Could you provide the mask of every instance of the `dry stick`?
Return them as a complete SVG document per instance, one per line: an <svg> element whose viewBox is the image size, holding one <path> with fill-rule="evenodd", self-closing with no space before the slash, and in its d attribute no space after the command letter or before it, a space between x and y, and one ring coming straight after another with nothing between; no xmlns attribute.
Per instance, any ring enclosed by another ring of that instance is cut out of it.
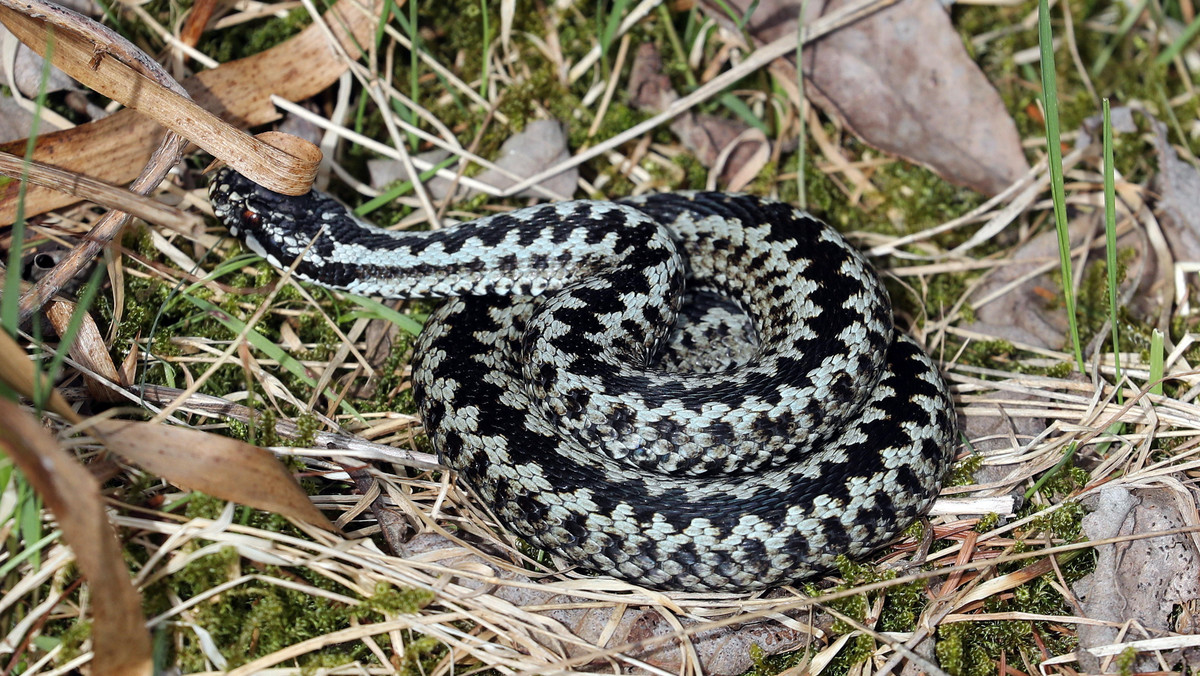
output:
<svg viewBox="0 0 1200 676"><path fill-rule="evenodd" d="M283 194L299 195L309 192L321 157L315 147L301 142L285 151L259 140L225 122L190 99L185 89L158 65L118 35L88 18L38 0L22 0L19 11L7 0L0 0L0 18L30 49L45 57L51 31L54 44L51 57L53 64L91 89L140 112L204 149L262 185Z"/></svg>
<svg viewBox="0 0 1200 676"><path fill-rule="evenodd" d="M221 156L237 157L249 137L191 102L183 88L155 62L110 29L66 9L37 0L26 0L17 7L9 0L0 0L0 17L11 31L37 52L45 56L49 45L53 43L52 62L64 71L98 91L135 108L140 107L171 129L188 133ZM25 321L73 278L111 241L119 234L130 217L123 211L110 211L63 260L20 299L20 319ZM173 131L167 134L139 176L129 188L133 192L145 195L156 187L180 158L187 141ZM258 162L259 168L269 172L284 166L312 164L311 156L298 164L291 155L272 149L266 153L274 162ZM254 166L241 159L234 159L237 166ZM271 148L264 143L251 141L249 145ZM294 176L285 181L295 187Z"/></svg>
<svg viewBox="0 0 1200 676"><path fill-rule="evenodd" d="M310 26L286 42L247 58L223 64L217 68L188 77L182 83L203 106L244 127L260 125L279 119L279 114L267 98L272 92L297 100L305 99L327 88L346 68L330 54L324 34L315 26ZM36 139L34 156L118 184L132 180L151 155L163 132L159 125L133 110L125 109L107 117L70 129L41 135ZM355 54L358 44L369 41L376 23L375 18L357 10L361 0L340 0L327 11L341 19L332 26L339 39ZM40 214L72 203L78 199L35 185L26 195L25 215ZM0 224L10 223L15 216L17 186L0 184ZM23 139L0 145L7 152L23 154L28 140ZM379 0L364 0L365 4L374 6ZM305 64L303 69L295 69L297 63Z"/></svg>
<svg viewBox="0 0 1200 676"><path fill-rule="evenodd" d="M148 222L161 225L177 232L190 235L196 225L203 221L199 216L181 210L127 189L36 161L26 161L14 155L0 151L0 175L19 176L26 171L28 182L64 192L115 210L119 210Z"/></svg>
<svg viewBox="0 0 1200 676"><path fill-rule="evenodd" d="M798 42L805 44L892 5L900 0L865 0L844 7L814 22L800 31L790 33L758 49L744 61L718 76L691 93L675 101L661 113L595 146L530 177L504 190L502 196L512 196L550 177L577 166L647 132L717 94L750 73L778 58L794 53Z"/></svg>

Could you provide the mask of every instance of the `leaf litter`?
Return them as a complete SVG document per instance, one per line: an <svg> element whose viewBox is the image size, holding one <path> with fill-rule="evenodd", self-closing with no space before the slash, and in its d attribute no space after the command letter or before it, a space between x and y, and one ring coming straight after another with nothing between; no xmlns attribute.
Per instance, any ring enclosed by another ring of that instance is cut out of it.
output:
<svg viewBox="0 0 1200 676"><path fill-rule="evenodd" d="M1122 528L1087 532L1160 547L1165 538L1141 539L1163 529L1191 527L1194 502L1166 479L1186 483L1194 468L1188 445L1200 422L1185 333L1164 366L1180 390L1161 396L1144 392L1148 361L1136 351L1122 353L1124 401L1116 398L1112 355L1095 348L1090 378L1061 377L1060 335L1024 320L1055 326L1055 281L1035 277L1044 261L1054 261L1037 234L1046 214L1040 167L1030 172L1008 113L969 59L947 20L908 0L834 32L808 50L809 96L824 109L831 126L1000 198L963 220L905 237L861 234L873 250L889 250L893 279L920 300L927 315L909 326L946 363L972 448L992 474L978 484L947 487L945 494L965 498L930 524L938 543L923 560L921 539L912 536L881 553L877 578L840 570L849 587L820 585L749 597L660 594L564 569L550 556L528 552L428 458L410 450L419 429L411 415L338 410L341 400L296 392L265 370L278 363L243 345L204 335L170 337L180 352L164 351L146 337L130 352L181 374L186 390L106 384L166 420L208 429L218 421L251 421L275 451L292 456L322 488L310 500L327 514L338 514L344 536L299 525L295 534L234 522L231 511L188 517L143 506L135 494L117 495L111 521L149 549L135 582L179 581L189 565L227 549L261 574L231 570L221 584L188 598L175 597L149 626L191 628L212 666L241 673L286 665L333 645L359 645L372 656L355 668L402 664L441 673L482 666L504 671L623 669L653 672L739 673L774 651L810 646L791 666L818 671L850 653L870 658L881 672L900 665L937 674L971 638L948 630L955 625L1035 621L1042 652L1015 647L989 660L1033 674L1037 660L1050 669L1122 650L1117 640L1155 640L1188 627L1161 621L1192 593L1166 580L1195 569L1193 558L1172 557L1173 568L1141 578L1123 556L1096 572L1145 585L1133 633L1092 633L1077 655L1045 641L1080 627L1106 627L1135 614L1104 615L1117 602L1089 594L1096 607L1066 605L1049 614L1006 609L1007 596L1041 583L1066 591L1080 580L1072 559L1047 557L1014 571L1030 542L1064 555L1087 547L1044 523L1080 500L1122 489L1166 517L1124 519ZM420 603L402 604L232 665L223 656L234 648L202 625L204 608L259 584L298 590L333 607L370 608L381 588L422 590ZM244 444L188 429L140 424L119 450L159 453L166 462L146 465L170 482L151 491L161 505L185 498L173 485L196 486L240 502L271 507L269 487L293 485L290 474ZM626 145L607 145L605 130L592 139L602 166L585 165L566 193L614 181L628 182L632 192L669 187L681 154L695 155L725 187L763 155L738 158L701 118L731 119L688 110L693 126L674 129L680 145L649 136ZM1154 203L1186 218L1190 165L1166 142L1166 131L1154 126L1164 203L1136 184L1119 185L1124 223L1157 253ZM873 189L878 160L815 132L842 200ZM1094 151L1068 156L1081 256L1095 238L1099 162ZM310 295L296 307L247 304L231 285L197 277L198 288L252 316L238 339L251 337L255 323L326 310ZM1027 490L1075 444L1082 470L1030 494L1030 506L981 520L985 499ZM965 96L964 102L917 96L921 87L874 62L880 57L915 74L935 72L924 56L943 60L958 84L940 93ZM1162 291L1177 271L1146 265L1124 282L1123 293L1152 307L1168 307L1176 295ZM759 43L785 33L799 8L761 3L745 27ZM327 360L307 355L300 364L328 384L359 368L346 345ZM744 33L736 28L709 31L718 70L744 57ZM921 585L938 603L911 605L912 619L898 631L887 614L908 584ZM501 51L485 62L494 82L516 83L531 75L526 62ZM959 295L930 304L931 286L943 276L983 270ZM851 51L831 61L862 86L862 97L822 79L833 44ZM601 103L621 74L593 61L597 78L578 110ZM656 66L642 73L660 107L682 99ZM238 402L259 400L260 390L277 401L273 415L305 415L275 424ZM196 390L224 366L244 374L215 397ZM555 141L540 173L568 164L583 148ZM0 645L15 657L40 629L21 622ZM216 242L195 234L171 234L173 250L208 251ZM801 116L793 73L776 79L794 121ZM488 170L456 137L442 138L461 163L452 178L474 163ZM925 54L903 55L917 41L900 39L914 25L931 31ZM1015 349L965 358L973 344L1006 338ZM59 385L76 406L92 405L71 375ZM169 279L166 267L139 267L132 257L124 274ZM311 337L280 335L292 352L319 352ZM440 77L464 101L482 96L466 81ZM0 615L36 589L23 585L0 599ZM411 219L434 219L420 199L402 198ZM407 648L426 639L437 645L417 667ZM995 128L992 139L956 114L965 109ZM550 59L570 59L547 38L538 49ZM760 146L774 159L792 149L763 139ZM65 565L62 545L52 544L44 562ZM279 509L300 519L318 520L296 503ZM782 192L794 177L778 176L766 192ZM279 575L271 567L317 574L316 578ZM978 421L1006 423L988 433L971 426ZM747 108L763 115L763 101L750 94ZM1122 513L1101 505L1105 519L1114 524ZM115 644L98 631L92 639L110 651ZM108 461L103 466L132 477L132 469ZM553 68L560 76L577 71L564 61ZM499 49L522 49L506 35ZM301 447L287 452L277 444L288 439ZM374 535L397 554L384 555ZM568 115L552 124L580 125ZM506 113L492 104L492 123ZM52 408L73 421L61 401ZM1166 508L1169 489L1178 515ZM853 49L873 38L879 47ZM988 248L1004 254L971 255Z"/></svg>

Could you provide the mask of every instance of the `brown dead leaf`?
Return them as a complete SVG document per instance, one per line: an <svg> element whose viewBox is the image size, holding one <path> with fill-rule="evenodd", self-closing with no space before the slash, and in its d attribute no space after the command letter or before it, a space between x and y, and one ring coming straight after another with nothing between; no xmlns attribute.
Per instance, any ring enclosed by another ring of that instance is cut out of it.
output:
<svg viewBox="0 0 1200 676"><path fill-rule="evenodd" d="M825 113L837 119L872 146L931 168L945 179L994 196L1029 170L1017 131L997 92L970 58L942 5L934 0L904 0L821 38L803 51L807 94ZM766 44L795 30L803 0L728 0L729 9L741 17L753 3L757 5L745 27L758 44ZM809 2L806 24L849 4L847 0L830 0L824 3ZM699 6L717 21L732 25L724 1L702 0ZM783 80L795 81L794 63L782 58L771 66Z"/></svg>
<svg viewBox="0 0 1200 676"><path fill-rule="evenodd" d="M121 378L113 361L98 327L90 313L84 312L75 338L69 348L69 353L74 360L85 368L112 383L121 383ZM66 331L75 313L80 311L76 303L63 300L53 300L45 308L46 316L57 333L61 335ZM124 400L111 389L95 379L85 375L85 383L91 396L100 401L115 402Z"/></svg>
<svg viewBox="0 0 1200 676"><path fill-rule="evenodd" d="M106 516L105 506L95 479L59 446L58 442L28 413L6 398L0 397L0 446L16 464L53 513L75 557L80 572L89 583L92 614L92 642L94 653L90 673L98 675L149 675L152 671L151 646L139 595L132 585L122 554L122 548Z"/></svg>
<svg viewBox="0 0 1200 676"><path fill-rule="evenodd" d="M1018 248L1009 256L1010 264L996 270L972 295L976 298L987 298L997 294L1003 294L993 300L976 308L976 321L966 328L995 338L1038 348L1059 349L1067 336L1067 323L1065 310L1055 298L1045 299L1038 291L1042 288L1056 288L1051 274L1057 274L1058 246L1055 230L1046 230ZM1094 218L1078 218L1070 225L1070 239L1073 246L1080 244L1094 229L1097 224ZM1044 272L1032 277L1041 268Z"/></svg>
<svg viewBox="0 0 1200 676"><path fill-rule="evenodd" d="M1085 617L1119 623L1135 620L1136 624L1123 639L1127 641L1155 637L1173 629L1170 618L1176 606L1200 598L1200 558L1193 538L1178 534L1099 546L1097 566L1094 572L1073 585L1073 591L1080 597ZM1092 505L1095 511L1083 518L1083 528L1088 538L1094 540L1139 533L1150 533L1193 525L1180 511L1180 503L1193 506L1191 495L1174 496L1169 488L1144 488L1131 491L1121 485L1102 488ZM1077 652L1080 665L1088 673L1101 673L1101 662L1086 649L1118 642L1118 629L1114 627L1079 624L1078 629L1080 648ZM1151 655L1141 655L1133 667L1135 671L1155 671L1159 663ZM1177 653L1166 660L1170 665L1179 661ZM1116 671L1116 664L1111 664L1108 671ZM1154 633L1147 636L1141 629Z"/></svg>
<svg viewBox="0 0 1200 676"><path fill-rule="evenodd" d="M5 331L0 330L0 382L6 384L20 395L30 399L35 399L34 394L44 383L38 383L39 374L32 360L22 347ZM45 407L73 423L78 423L83 420L69 405L57 390L52 390L46 401Z"/></svg>
<svg viewBox="0 0 1200 676"><path fill-rule="evenodd" d="M143 468L180 486L241 504L290 517L332 531L336 530L324 515L316 508L289 472L270 452L238 440L177 426L122 420L103 420L95 423L94 428L100 435L107 448Z"/></svg>
<svg viewBox="0 0 1200 676"><path fill-rule="evenodd" d="M1145 113L1155 132L1155 147L1158 155L1159 171L1155 183L1161 195L1159 203L1163 214L1162 222L1164 233L1167 237L1176 261L1200 261L1200 172L1191 164L1181 159L1167 138L1167 125Z"/></svg>
<svg viewBox="0 0 1200 676"><path fill-rule="evenodd" d="M717 182L734 191L741 190L758 175L770 156L770 145L765 135L738 121L712 115L687 111L674 119L669 127L704 167L717 169L716 175L710 181L709 189L715 189ZM631 71L629 90L631 104L643 112L661 113L680 97L664 73L661 57L656 46L651 43L645 43L639 46Z"/></svg>

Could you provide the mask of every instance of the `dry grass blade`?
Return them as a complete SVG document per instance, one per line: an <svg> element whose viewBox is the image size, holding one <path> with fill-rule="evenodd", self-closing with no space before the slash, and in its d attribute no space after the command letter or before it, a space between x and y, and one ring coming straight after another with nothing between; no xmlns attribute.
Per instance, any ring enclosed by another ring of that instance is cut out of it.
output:
<svg viewBox="0 0 1200 676"><path fill-rule="evenodd" d="M0 445L46 502L75 555L76 564L90 584L93 616L93 673L104 676L148 676L151 672L151 645L141 608L141 599L130 580L120 545L109 521L97 481L58 445L55 439L27 412L10 400L0 396Z"/></svg>

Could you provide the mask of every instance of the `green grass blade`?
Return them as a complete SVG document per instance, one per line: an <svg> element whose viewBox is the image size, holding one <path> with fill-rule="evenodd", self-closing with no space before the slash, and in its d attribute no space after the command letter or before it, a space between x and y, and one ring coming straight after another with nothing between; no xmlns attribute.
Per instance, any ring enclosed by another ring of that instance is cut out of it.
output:
<svg viewBox="0 0 1200 676"><path fill-rule="evenodd" d="M1137 6L1126 15L1114 36L1103 49L1092 66L1091 72L1094 77L1099 75L1111 57L1116 48L1124 39L1135 24L1137 19L1145 9L1149 0L1141 0Z"/></svg>
<svg viewBox="0 0 1200 676"><path fill-rule="evenodd" d="M482 18L482 48L483 62L481 67L480 86L480 96L487 98L489 65L488 64L488 55L490 51L492 38L489 17L487 0L480 0L480 7Z"/></svg>
<svg viewBox="0 0 1200 676"><path fill-rule="evenodd" d="M1164 356L1163 334L1155 328L1151 334L1151 342L1149 354L1150 359L1149 370L1149 382L1153 384L1149 390L1151 394L1159 395L1163 394Z"/></svg>
<svg viewBox="0 0 1200 676"><path fill-rule="evenodd" d="M1157 56L1156 61L1156 65L1165 65L1174 59L1196 36L1200 29L1200 18L1195 18L1187 27L1183 32L1169 47Z"/></svg>
<svg viewBox="0 0 1200 676"><path fill-rule="evenodd" d="M605 19L600 38L600 46L602 59L606 57L619 28L621 20L626 12L628 0L617 0Z"/></svg>
<svg viewBox="0 0 1200 676"><path fill-rule="evenodd" d="M252 328L245 333L247 342L269 358L275 360L282 367L310 387L316 387L317 382L310 377L304 365L262 334ZM182 294L183 298L211 316L236 335L241 334L245 327L244 322L205 300L189 294ZM358 412L343 399L341 405L347 412L358 417ZM336 399L336 393L330 392L330 396Z"/></svg>
<svg viewBox="0 0 1200 676"><path fill-rule="evenodd" d="M1109 296L1111 336L1115 370L1114 380L1119 382L1121 378L1120 345L1117 299L1118 286L1117 273L1116 214L1115 207L1115 175L1110 103L1108 97L1102 100L1103 118L1103 127L1104 189L1107 279ZM1117 391L1118 402L1122 402L1121 392Z"/></svg>
<svg viewBox="0 0 1200 676"><path fill-rule="evenodd" d="M766 134L770 133L768 127L764 121L757 116L745 102L729 92L724 92L718 99L721 104L740 118L746 124L759 130Z"/></svg>
<svg viewBox="0 0 1200 676"><path fill-rule="evenodd" d="M805 102L806 98L803 71L803 62L802 53L804 30L804 21L808 6L808 0L802 0L797 21L798 33L795 58L796 62L798 95L800 99L798 103L798 130L797 167L798 207L803 210L807 209L806 164L807 158L807 123L805 113Z"/></svg>
<svg viewBox="0 0 1200 676"><path fill-rule="evenodd" d="M354 215L365 216L385 205L389 204L399 197L410 192L413 188L413 183L409 181L404 181L395 184L378 195L353 210ZM420 180L425 181L434 176L437 172L454 164L458 158L451 155L424 172L419 173Z"/></svg>
<svg viewBox="0 0 1200 676"><path fill-rule="evenodd" d="M27 481L21 481L16 484L17 491L17 507L14 515L15 535L26 547L32 549L32 554L27 557L35 570L40 569L41 555L41 549L34 547L34 543L41 541L44 537L42 525L43 501Z"/></svg>
<svg viewBox="0 0 1200 676"><path fill-rule="evenodd" d="M660 4L657 8L660 22L663 27L676 58L686 66L688 62L688 54L678 33L675 29L670 13L665 4ZM689 67L683 67L683 75L689 88L694 88L698 84L694 74ZM692 22L688 21L689 28Z"/></svg>
<svg viewBox="0 0 1200 676"><path fill-rule="evenodd" d="M370 298L345 293L346 297L369 311L371 316L381 318L396 324L400 329L414 336L420 333L423 327L422 322L416 320L409 316L399 312L383 303Z"/></svg>
<svg viewBox="0 0 1200 676"><path fill-rule="evenodd" d="M1076 454L1077 446L1073 441L1068 447L1062 458L1049 470L1046 472L1025 492L1024 497L1026 501L1032 498L1045 484L1049 480L1057 475L1066 467L1070 464Z"/></svg>
<svg viewBox="0 0 1200 676"><path fill-rule="evenodd" d="M1047 151L1056 228L1058 239L1061 268L1061 278L1069 327L1069 341L1072 346L1078 370L1082 373L1084 366L1076 310L1071 267L1069 233L1066 211L1055 70L1048 0L1039 0L1038 32L1041 57L1041 79L1046 122Z"/></svg>
<svg viewBox="0 0 1200 676"><path fill-rule="evenodd" d="M39 90L35 102L35 108L25 149L25 164L19 184L14 221L11 232L11 243L0 301L0 327L14 337L17 333L19 321L19 300L21 292L21 281L20 277L25 228L24 207L28 184L28 163L32 160L41 117L41 112L45 105L47 84L51 73L54 44L53 33L48 33L46 50L39 82Z"/></svg>
<svg viewBox="0 0 1200 676"><path fill-rule="evenodd" d="M41 552L61 537L61 530L54 530L35 541L25 540L20 551L10 559L0 564L0 578L4 577L16 569L19 564L27 560L31 561L31 565L36 569L40 566L39 560ZM39 510L33 514L40 519L40 504Z"/></svg>

